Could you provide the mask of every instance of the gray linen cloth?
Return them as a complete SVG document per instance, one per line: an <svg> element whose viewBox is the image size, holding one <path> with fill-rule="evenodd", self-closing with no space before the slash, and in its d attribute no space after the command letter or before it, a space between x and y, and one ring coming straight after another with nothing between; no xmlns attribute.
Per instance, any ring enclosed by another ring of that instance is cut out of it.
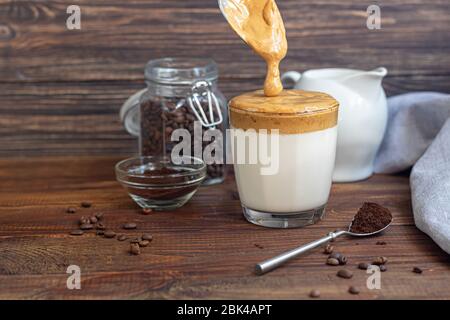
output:
<svg viewBox="0 0 450 320"><path fill-rule="evenodd" d="M375 173L394 173L413 167L410 178L413 211L416 226L431 237L443 250L450 254L450 95L430 92L421 92L399 95L388 99L389 117L387 129L385 136L375 161Z"/></svg>

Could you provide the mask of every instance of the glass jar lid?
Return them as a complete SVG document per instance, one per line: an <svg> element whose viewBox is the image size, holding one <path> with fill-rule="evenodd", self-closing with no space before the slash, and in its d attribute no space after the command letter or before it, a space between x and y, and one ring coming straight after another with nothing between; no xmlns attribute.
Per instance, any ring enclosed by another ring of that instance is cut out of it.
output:
<svg viewBox="0 0 450 320"><path fill-rule="evenodd" d="M162 84L183 85L192 85L193 82L200 80L213 81L218 78L218 68L216 63L211 59L185 58L161 58L163 59L150 60L147 64L145 70L145 79L148 81Z"/></svg>

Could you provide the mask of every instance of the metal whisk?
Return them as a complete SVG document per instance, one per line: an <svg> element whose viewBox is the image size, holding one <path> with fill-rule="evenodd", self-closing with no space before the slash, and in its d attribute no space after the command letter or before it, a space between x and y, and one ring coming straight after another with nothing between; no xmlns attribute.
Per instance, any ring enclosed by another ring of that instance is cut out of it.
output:
<svg viewBox="0 0 450 320"><path fill-rule="evenodd" d="M203 127L211 128L222 123L223 119L222 113L220 107L219 101L211 89L211 83L207 81L201 80L194 83L192 88L192 92L187 98L189 106L198 120L200 121ZM202 98L206 98L208 103L207 115L200 101ZM217 119L216 114L218 117Z"/></svg>

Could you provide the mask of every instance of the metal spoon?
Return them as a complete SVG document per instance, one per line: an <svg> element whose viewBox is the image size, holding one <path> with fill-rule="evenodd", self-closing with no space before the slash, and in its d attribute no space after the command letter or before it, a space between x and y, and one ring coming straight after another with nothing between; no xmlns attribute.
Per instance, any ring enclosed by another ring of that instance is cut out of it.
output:
<svg viewBox="0 0 450 320"><path fill-rule="evenodd" d="M280 266L286 262L308 251L324 244L328 242L333 241L338 237L342 235L347 235L357 237L361 237L372 236L380 233L384 231L392 224L392 219L391 222L383 228L374 232L370 233L355 233L350 231L353 223L353 220L346 231L342 230L338 230L330 233L326 236L322 238L297 248L291 250L281 254L273 258L267 260L260 263L256 264L255 269L256 274L261 275L266 273Z"/></svg>

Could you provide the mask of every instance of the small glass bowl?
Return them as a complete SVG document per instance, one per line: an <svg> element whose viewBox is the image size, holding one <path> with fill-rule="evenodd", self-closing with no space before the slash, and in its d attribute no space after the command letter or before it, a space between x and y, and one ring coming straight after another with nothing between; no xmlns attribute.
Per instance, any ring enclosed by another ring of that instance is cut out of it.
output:
<svg viewBox="0 0 450 320"><path fill-rule="evenodd" d="M206 176L206 166L203 160L198 158L185 156L180 158L183 164L176 164L167 157L155 156L148 156L146 157L137 157L124 160L116 164L115 169L117 179L127 191L131 198L142 208L149 208L155 210L172 210L180 207L186 203L194 194Z"/></svg>

